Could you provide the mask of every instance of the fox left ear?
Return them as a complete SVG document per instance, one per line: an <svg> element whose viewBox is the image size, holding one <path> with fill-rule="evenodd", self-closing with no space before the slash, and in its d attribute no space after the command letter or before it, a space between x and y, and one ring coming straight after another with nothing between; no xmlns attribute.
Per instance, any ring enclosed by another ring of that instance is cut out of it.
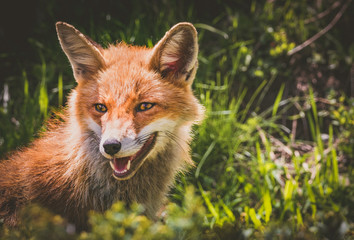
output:
<svg viewBox="0 0 354 240"><path fill-rule="evenodd" d="M198 65L197 57L198 53L197 32L195 28L192 24L183 22L176 25L171 28L159 42L155 45L150 63L150 68L161 74L162 77L176 84L183 86L192 84Z"/></svg>
<svg viewBox="0 0 354 240"><path fill-rule="evenodd" d="M57 22L56 25L57 32L60 43L63 50L67 56L72 66L74 74L76 81L80 83L81 82L93 78L97 72L105 67L105 62L102 53L102 47L86 36L80 32L71 25L63 22Z"/></svg>

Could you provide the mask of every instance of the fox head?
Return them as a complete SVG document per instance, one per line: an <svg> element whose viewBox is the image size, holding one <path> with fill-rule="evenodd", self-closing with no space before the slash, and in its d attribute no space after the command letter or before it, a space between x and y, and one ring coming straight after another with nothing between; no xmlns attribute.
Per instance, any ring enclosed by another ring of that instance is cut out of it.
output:
<svg viewBox="0 0 354 240"><path fill-rule="evenodd" d="M69 101L70 113L79 124L80 131L86 134L94 134L100 140L97 148L105 159L110 163L114 177L119 180L125 180L131 178L146 161L153 161L154 156L172 144L188 153L191 126L203 119L203 108L193 94L191 87L198 65L197 57L198 53L197 34L196 30L191 23L180 23L171 28L159 42L152 48L133 46L122 43L111 45L105 49L67 23L57 22L56 27L60 43L71 64L75 78L78 84L73 91ZM189 155L185 153L185 162L191 163Z"/></svg>

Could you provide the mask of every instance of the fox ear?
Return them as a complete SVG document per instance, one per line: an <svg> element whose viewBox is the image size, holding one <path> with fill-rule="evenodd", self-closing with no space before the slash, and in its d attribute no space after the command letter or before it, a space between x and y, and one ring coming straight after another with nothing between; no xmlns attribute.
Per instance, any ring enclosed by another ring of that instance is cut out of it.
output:
<svg viewBox="0 0 354 240"><path fill-rule="evenodd" d="M189 23L179 23L171 28L159 42L155 46L153 49L152 57L150 61L150 68L161 74L162 77L176 84L183 86L192 84L198 65L197 57L198 53L197 32L193 25Z"/></svg>
<svg viewBox="0 0 354 240"><path fill-rule="evenodd" d="M105 62L100 50L102 50L101 46L81 33L71 25L63 22L56 22L56 28L57 32L60 43L63 50L67 56L72 66L75 78L78 82L85 79L89 79L93 77L99 70L105 67Z"/></svg>

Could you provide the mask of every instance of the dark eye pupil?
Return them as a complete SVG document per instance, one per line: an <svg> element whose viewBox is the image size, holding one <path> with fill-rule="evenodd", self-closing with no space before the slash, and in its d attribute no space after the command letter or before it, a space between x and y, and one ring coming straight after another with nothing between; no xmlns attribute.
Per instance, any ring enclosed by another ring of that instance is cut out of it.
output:
<svg viewBox="0 0 354 240"><path fill-rule="evenodd" d="M95 107L96 111L103 113L105 113L107 110L106 106L102 104L95 104Z"/></svg>
<svg viewBox="0 0 354 240"><path fill-rule="evenodd" d="M151 103L142 103L138 106L137 111L145 111L150 109L155 105Z"/></svg>

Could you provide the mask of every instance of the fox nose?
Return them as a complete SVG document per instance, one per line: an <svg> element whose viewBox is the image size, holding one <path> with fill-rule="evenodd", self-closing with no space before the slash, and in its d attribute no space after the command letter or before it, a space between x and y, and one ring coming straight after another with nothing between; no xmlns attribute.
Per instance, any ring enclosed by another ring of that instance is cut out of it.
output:
<svg viewBox="0 0 354 240"><path fill-rule="evenodd" d="M105 141L103 145L104 150L107 154L112 155L113 155L120 151L121 147L121 143L118 141L114 139L109 139Z"/></svg>

